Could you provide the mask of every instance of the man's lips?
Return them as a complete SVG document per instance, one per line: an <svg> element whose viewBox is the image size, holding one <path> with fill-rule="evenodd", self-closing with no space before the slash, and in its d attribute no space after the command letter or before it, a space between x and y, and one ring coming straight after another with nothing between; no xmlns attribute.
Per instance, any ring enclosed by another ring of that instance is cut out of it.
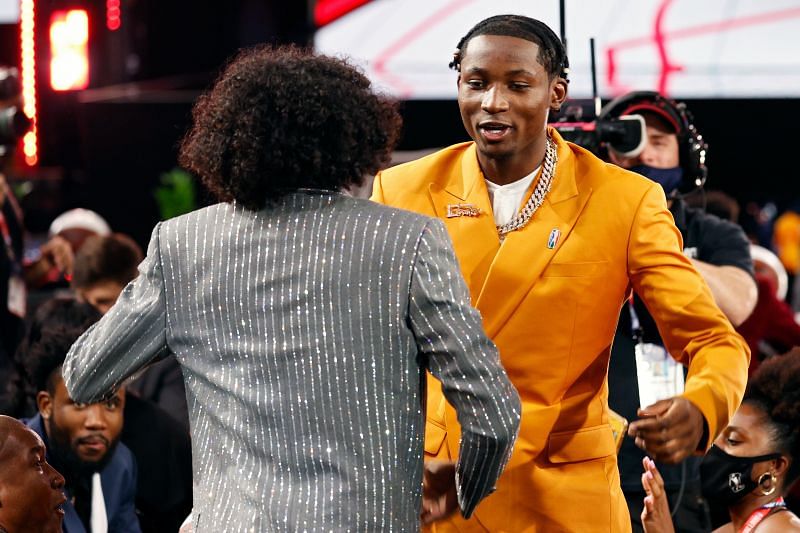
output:
<svg viewBox="0 0 800 533"><path fill-rule="evenodd" d="M486 141L493 142L500 141L510 133L513 128L510 124L494 121L485 121L478 124L478 130Z"/></svg>
<svg viewBox="0 0 800 533"><path fill-rule="evenodd" d="M60 494L59 502L54 506L54 511L55 509L56 514L62 517L64 516L65 512L63 508L63 504L68 500L62 495L64 494Z"/></svg>
<svg viewBox="0 0 800 533"><path fill-rule="evenodd" d="M88 437L82 438L78 440L78 446L90 449L91 450L97 452L103 451L107 449L109 444L107 440L103 437L99 436Z"/></svg>

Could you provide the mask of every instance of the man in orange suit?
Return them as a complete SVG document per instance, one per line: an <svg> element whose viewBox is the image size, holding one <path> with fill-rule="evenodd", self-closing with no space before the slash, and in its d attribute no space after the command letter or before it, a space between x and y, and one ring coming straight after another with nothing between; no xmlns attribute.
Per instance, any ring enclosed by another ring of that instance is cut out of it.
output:
<svg viewBox="0 0 800 533"><path fill-rule="evenodd" d="M522 400L522 424L513 456L494 492L479 506L470 521L454 514L434 525L435 531L630 531L630 523L620 485L607 400L607 372L610 348L621 307L633 288L641 297L657 322L671 356L690 367L683 394L644 409L628 429L638 445L659 461L675 462L707 448L738 406L746 383L749 350L714 303L708 287L682 251L681 238L668 211L663 190L657 183L602 161L584 149L565 141L547 125L549 110L558 110L567 96L567 59L561 41L545 24L527 17L504 15L483 20L460 41L451 66L458 72L458 101L464 125L473 142L455 145L419 160L384 171L375 178L373 197L375 201L443 218L454 243L460 266L489 335L500 349L502 361ZM460 430L452 407L445 401L436 382L430 378L425 449L428 458L455 460Z"/></svg>

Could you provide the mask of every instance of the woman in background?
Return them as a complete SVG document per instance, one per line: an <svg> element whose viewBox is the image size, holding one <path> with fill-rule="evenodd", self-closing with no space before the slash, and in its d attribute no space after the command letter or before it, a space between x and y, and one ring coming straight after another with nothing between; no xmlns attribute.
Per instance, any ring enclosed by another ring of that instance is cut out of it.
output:
<svg viewBox="0 0 800 533"><path fill-rule="evenodd" d="M742 403L729 424L716 440L701 464L701 477L703 494L711 506L727 509L731 521L714 531L723 532L749 533L755 531L759 533L800 531L800 519L786 507L783 496L800 474L799 450L800 444L800 352L764 361L750 381ZM652 460L645 458L642 480L646 493L642 522L647 533L666 533L674 531L662 480Z"/></svg>

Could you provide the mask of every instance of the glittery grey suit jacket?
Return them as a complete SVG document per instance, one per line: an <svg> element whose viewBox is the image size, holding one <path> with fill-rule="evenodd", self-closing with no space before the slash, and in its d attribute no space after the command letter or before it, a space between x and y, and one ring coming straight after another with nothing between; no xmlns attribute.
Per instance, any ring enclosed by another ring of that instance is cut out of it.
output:
<svg viewBox="0 0 800 533"><path fill-rule="evenodd" d="M442 222L340 194L304 193L288 195L279 205L256 212L223 203L156 225L139 277L126 287L114 308L78 340L69 353L63 371L69 393L78 402L96 401L152 360L171 352L178 358L185 378L193 443L195 531L286 531L309 530L412 531L419 527L421 493L423 421L420 375L427 368L442 381L447 398L456 408L464 432L457 474L460 508L466 516L493 487L510 454L519 424L519 398L501 366L494 344L484 335L479 314L473 307Z"/></svg>

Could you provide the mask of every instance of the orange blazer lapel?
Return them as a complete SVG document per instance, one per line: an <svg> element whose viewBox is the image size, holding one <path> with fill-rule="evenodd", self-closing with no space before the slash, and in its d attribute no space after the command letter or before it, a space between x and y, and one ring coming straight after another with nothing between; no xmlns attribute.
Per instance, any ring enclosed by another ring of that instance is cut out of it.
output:
<svg viewBox="0 0 800 533"><path fill-rule="evenodd" d="M508 234L491 264L483 286L475 303L484 318L484 324L487 334L493 338L508 320L569 236L592 192L590 188L579 190L575 174L575 162L571 150L552 129L551 134L558 145L558 160L553 185L545 200L525 227Z"/></svg>
<svg viewBox="0 0 800 533"><path fill-rule="evenodd" d="M461 165L454 165L449 176L442 180L430 184L429 191L436 215L444 221L454 246L461 269L469 287L474 302L480 289L483 285L488 270L500 246L485 181L478 165L474 143L462 156ZM470 209L478 209L477 216L470 216L464 212Z"/></svg>

